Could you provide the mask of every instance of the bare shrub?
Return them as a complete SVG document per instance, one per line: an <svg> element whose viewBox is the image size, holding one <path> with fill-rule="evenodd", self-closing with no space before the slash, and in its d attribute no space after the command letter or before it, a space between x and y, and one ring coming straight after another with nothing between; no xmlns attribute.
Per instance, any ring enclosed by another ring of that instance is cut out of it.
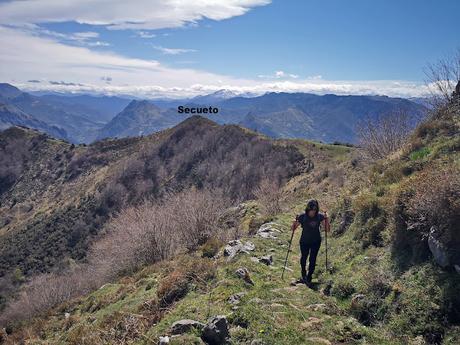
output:
<svg viewBox="0 0 460 345"><path fill-rule="evenodd" d="M363 148L366 156L371 159L381 159L402 148L406 141L412 128L409 114L402 111L396 111L373 118L369 117L360 122L357 127L357 132L360 146Z"/></svg>
<svg viewBox="0 0 460 345"><path fill-rule="evenodd" d="M417 224L418 229L426 236L432 226L436 226L441 233L456 232L460 218L460 169L453 167L438 168L434 167L420 173L415 184L412 196L408 201L407 208L407 212L413 224Z"/></svg>
<svg viewBox="0 0 460 345"><path fill-rule="evenodd" d="M189 190L184 192L171 196L160 202L154 202L148 201L139 206L126 209L108 224L106 235L93 246L89 259L97 266L105 265L113 271L109 274L115 277L121 273L133 271L146 264L166 259L185 250L190 251L205 243L208 238L216 234L219 228L218 220L229 202L217 192Z"/></svg>
<svg viewBox="0 0 460 345"><path fill-rule="evenodd" d="M427 241L430 234L434 237L444 246L449 262L460 263L460 254L458 250L460 243L460 234L458 230L458 225L460 221L460 169L454 166L449 167L431 166L422 171L402 189L395 203L395 216L396 228L393 252L396 258L402 258L400 265L404 267L408 261L418 263L426 260L431 256Z"/></svg>
<svg viewBox="0 0 460 345"><path fill-rule="evenodd" d="M454 98L454 92L456 87L460 80L460 47L452 56L442 59L435 63L428 65L425 72L427 79L426 83L431 94L431 102L435 109L438 109L453 104Z"/></svg>
<svg viewBox="0 0 460 345"><path fill-rule="evenodd" d="M274 181L267 179L265 179L260 182L259 186L254 193L257 198L261 204L263 211L266 215L275 215L281 211L280 201L281 199L282 193L280 185Z"/></svg>
<svg viewBox="0 0 460 345"><path fill-rule="evenodd" d="M29 319L36 315L40 314L53 307L84 293L92 290L102 283L101 275L92 270L88 267L79 267L64 274L51 273L39 275L35 277L28 283L23 288L18 298L7 305L4 312L0 316L0 325L4 325L10 322Z"/></svg>
<svg viewBox="0 0 460 345"><path fill-rule="evenodd" d="M160 202L147 201L140 206L128 208L111 220L106 229L106 233L92 246L88 258L88 263L77 267L63 274L52 273L39 275L32 279L23 289L18 299L8 304L0 318L0 325L14 321L28 319L70 299L93 290L124 273L132 272L147 264L167 259L181 252L194 250L211 237L220 237L218 221L225 208L229 206L229 201L218 192L189 190L171 196ZM184 265L190 272L181 272L188 278L190 274L196 274L196 279L203 279L203 272L208 272L207 264L199 262L193 267Z"/></svg>

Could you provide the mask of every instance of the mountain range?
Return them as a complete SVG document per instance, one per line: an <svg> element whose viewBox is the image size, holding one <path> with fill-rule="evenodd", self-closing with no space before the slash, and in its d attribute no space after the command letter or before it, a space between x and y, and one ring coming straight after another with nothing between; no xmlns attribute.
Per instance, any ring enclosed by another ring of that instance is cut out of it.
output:
<svg viewBox="0 0 460 345"><path fill-rule="evenodd" d="M419 99L413 100L383 96L341 96L330 94L320 96L306 93L269 93L259 96L248 94L239 95L227 90L221 90L208 95L182 99L134 100L112 96L41 94L32 94L24 92L9 84L0 84L0 102L22 112L22 116L27 115L30 120L25 123L19 120L13 121L10 114L8 122L5 115L0 115L4 128L9 124L25 125L46 132L52 136L66 139L74 143L87 143L110 137L128 137L148 134L174 126L187 117L177 112L177 107L181 105L191 107L210 106L219 108L218 114L208 114L208 118L220 124L237 124L274 138L299 138L331 142L335 141L353 143L357 141L355 131L357 124L365 118L378 116L398 111L406 112L416 120L422 118L427 110L426 102Z"/></svg>

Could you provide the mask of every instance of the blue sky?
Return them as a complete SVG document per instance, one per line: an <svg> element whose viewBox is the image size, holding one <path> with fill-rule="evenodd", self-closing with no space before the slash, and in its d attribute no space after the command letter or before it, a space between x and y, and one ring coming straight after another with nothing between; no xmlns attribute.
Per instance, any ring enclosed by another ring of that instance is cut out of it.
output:
<svg viewBox="0 0 460 345"><path fill-rule="evenodd" d="M0 64L0 79L31 89L48 89L77 92L125 93L148 97L193 95L228 88L236 92L299 91L322 93L330 92L344 94L369 93L408 96L418 96L426 92L423 83L425 65L455 52L460 46L457 24L460 0L425 1L341 0L236 0L204 1L198 5L193 1L184 1L179 9L169 1L158 0L129 2L113 0L110 7L105 1L43 0L37 1L0 2Z"/></svg>

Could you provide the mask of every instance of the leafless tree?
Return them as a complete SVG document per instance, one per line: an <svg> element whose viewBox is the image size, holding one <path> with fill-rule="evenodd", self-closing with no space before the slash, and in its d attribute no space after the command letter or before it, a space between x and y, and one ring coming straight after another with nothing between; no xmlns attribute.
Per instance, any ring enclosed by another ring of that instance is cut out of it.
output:
<svg viewBox="0 0 460 345"><path fill-rule="evenodd" d="M443 59L441 59L437 62L428 65L425 72L427 78L426 83L430 91L433 105L435 109L445 106L452 103L455 89L460 80L460 47L453 55Z"/></svg>
<svg viewBox="0 0 460 345"><path fill-rule="evenodd" d="M380 159L385 157L401 148L405 143L412 128L411 124L410 117L405 111L396 111L390 113L378 116L374 118L368 117L361 121L357 127L357 133L360 145L364 150L365 155L371 159Z"/></svg>

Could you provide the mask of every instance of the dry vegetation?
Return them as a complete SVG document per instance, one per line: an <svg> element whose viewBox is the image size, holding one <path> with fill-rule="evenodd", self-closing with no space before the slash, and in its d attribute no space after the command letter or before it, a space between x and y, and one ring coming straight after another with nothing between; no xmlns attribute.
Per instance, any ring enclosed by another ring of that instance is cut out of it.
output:
<svg viewBox="0 0 460 345"><path fill-rule="evenodd" d="M4 191L0 197L1 219L6 219L7 224L0 234L0 307L23 282L14 279L13 272L17 270L28 279L32 275L60 270L68 259L81 263L85 260L92 243L113 215L129 209L124 217L126 223L137 216L145 200L160 200L190 188L220 190L231 200L245 200L254 197L254 192L266 175L272 183L281 184L302 171L303 156L294 146L280 146L268 139L260 137L235 126L220 126L204 118L193 117L171 129L148 137L101 141L88 146L75 146L21 129L11 129L1 133L0 143L5 149L0 152L0 162L11 162L0 168L1 187ZM149 217L159 219L153 230L156 235L150 238L151 243L165 242L164 248L158 248L156 253L146 253L155 257L164 257L170 251L162 233L173 226L173 232L180 233L188 249L205 242L210 228L203 229L203 238L196 239L186 231L184 223L198 224L202 219L191 219L184 216L166 221L167 216L156 214L158 208L153 201L152 207L144 206L144 211L150 209ZM215 210L222 198L217 197L203 212ZM11 160L16 149L19 154L20 160Z"/></svg>
<svg viewBox="0 0 460 345"><path fill-rule="evenodd" d="M412 128L410 115L404 112L400 111L382 115L380 115L374 118L369 117L361 122L357 128L357 132L359 139L359 143L368 157L371 159L380 159L384 158L403 147L407 140Z"/></svg>
<svg viewBox="0 0 460 345"><path fill-rule="evenodd" d="M92 246L86 263L67 271L36 276L24 287L18 299L8 305L0 318L0 323L31 318L75 297L91 291L123 274L131 274L146 265L171 258L181 253L195 250L210 238L218 236L224 238L229 235L220 228L218 222L223 212L231 203L218 192L188 190L176 195L172 195L160 202L146 202L142 205L124 210L108 224L106 233ZM189 276L193 271L185 273L177 271L170 279L179 274ZM170 287L175 284L164 283Z"/></svg>

